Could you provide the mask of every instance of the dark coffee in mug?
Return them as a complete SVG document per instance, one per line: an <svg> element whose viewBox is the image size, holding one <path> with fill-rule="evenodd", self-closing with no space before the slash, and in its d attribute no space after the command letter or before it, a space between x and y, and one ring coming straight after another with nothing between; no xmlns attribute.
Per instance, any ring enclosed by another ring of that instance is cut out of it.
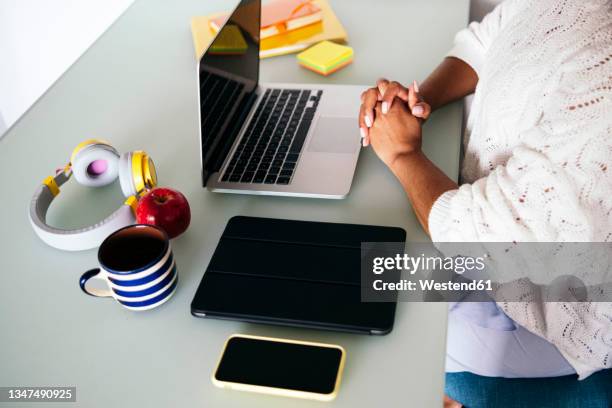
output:
<svg viewBox="0 0 612 408"><path fill-rule="evenodd" d="M118 231L101 247L98 256L99 262L112 270L117 271L132 271L154 262L165 253L165 246L167 246L167 239L161 230L150 228L126 228Z"/></svg>

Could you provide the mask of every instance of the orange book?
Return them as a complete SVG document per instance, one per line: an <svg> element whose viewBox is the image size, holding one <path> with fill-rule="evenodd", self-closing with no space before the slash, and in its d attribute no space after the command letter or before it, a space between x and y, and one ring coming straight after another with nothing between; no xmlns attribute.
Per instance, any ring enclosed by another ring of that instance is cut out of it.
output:
<svg viewBox="0 0 612 408"><path fill-rule="evenodd" d="M310 0L274 0L262 6L261 17L261 28L260 37L263 39L321 21L323 17L322 10ZM211 19L209 23L214 32L218 32L225 22L228 16L222 15Z"/></svg>

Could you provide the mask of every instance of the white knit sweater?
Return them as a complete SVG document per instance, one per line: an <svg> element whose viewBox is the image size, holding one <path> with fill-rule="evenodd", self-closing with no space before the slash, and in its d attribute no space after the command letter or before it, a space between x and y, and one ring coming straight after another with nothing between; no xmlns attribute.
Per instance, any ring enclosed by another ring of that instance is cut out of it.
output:
<svg viewBox="0 0 612 408"><path fill-rule="evenodd" d="M506 0L479 23L474 23L457 34L454 48L449 55L462 59L477 72L479 79L467 127L462 175L463 183L459 189L445 193L434 204L428 221L433 242L553 242L612 241L612 0ZM612 303L545 303L534 301L525 303L500 303L505 312L518 323L554 344L582 378L600 369L612 367Z"/></svg>

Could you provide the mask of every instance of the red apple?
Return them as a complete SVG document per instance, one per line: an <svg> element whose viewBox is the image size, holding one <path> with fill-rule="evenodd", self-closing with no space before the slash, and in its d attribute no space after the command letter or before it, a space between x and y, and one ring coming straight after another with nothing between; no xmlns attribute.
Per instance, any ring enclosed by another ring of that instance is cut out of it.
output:
<svg viewBox="0 0 612 408"><path fill-rule="evenodd" d="M173 238L183 233L189 227L191 216L189 203L183 194L178 191L169 188L157 187L146 193L139 201L136 212L136 223L154 225L160 227L168 234L169 238Z"/></svg>

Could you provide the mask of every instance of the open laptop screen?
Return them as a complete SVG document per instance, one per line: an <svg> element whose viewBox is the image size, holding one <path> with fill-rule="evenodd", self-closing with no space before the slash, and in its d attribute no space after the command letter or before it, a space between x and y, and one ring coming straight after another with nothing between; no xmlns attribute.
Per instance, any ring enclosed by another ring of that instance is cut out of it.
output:
<svg viewBox="0 0 612 408"><path fill-rule="evenodd" d="M202 165L203 173L203 183L205 184L210 174L219 169L233 142L254 100L254 93L258 85L259 57L259 36L261 0L241 0L231 15L211 20L211 29L219 31L214 40L201 58L199 70Z"/></svg>

